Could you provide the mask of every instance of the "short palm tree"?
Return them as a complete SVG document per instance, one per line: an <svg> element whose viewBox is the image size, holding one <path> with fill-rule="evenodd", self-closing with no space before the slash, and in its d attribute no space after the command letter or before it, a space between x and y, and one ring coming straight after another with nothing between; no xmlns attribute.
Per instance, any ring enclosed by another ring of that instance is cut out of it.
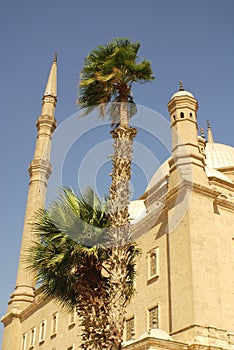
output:
<svg viewBox="0 0 234 350"><path fill-rule="evenodd" d="M150 63L151 62L138 58L139 42L133 43L128 39L115 39L105 46L100 46L91 52L87 57L82 71L78 101L81 107L85 109L85 114L87 114L95 108L99 107L100 116L104 117L107 113L115 127L111 132L114 142L113 146L114 152L112 159L113 170L112 177L112 183L109 192L110 198L109 211L111 226L108 243L111 248L111 253L108 261L108 265L110 273L110 308L109 312L110 318L110 324L113 328L115 336L112 338L116 348L120 348L122 340L124 321L127 304L131 298L126 297L128 293L127 279L128 269L128 262L131 257L131 240L130 221L128 207L130 200L130 187L132 151L133 140L137 132L135 128L129 126L129 121L132 115L136 114L136 108L132 94L131 88L133 83L144 83L154 79Z"/></svg>
<svg viewBox="0 0 234 350"><path fill-rule="evenodd" d="M110 275L108 269L108 260L111 253L106 244L108 237L108 228L110 224L110 218L107 212L107 202L99 200L96 194L89 187L82 196L78 197L71 190L63 189L59 199L55 200L47 209L37 211L33 224L33 228L38 239L28 250L26 258L30 269L34 271L42 292L46 296L56 300L70 311L75 306L80 317L82 329L82 347L87 350L110 349L113 343L113 337L109 322L109 293ZM133 243L129 248L129 254L127 282L128 287L127 294L129 298L133 292L133 285L135 270L135 256L138 251Z"/></svg>

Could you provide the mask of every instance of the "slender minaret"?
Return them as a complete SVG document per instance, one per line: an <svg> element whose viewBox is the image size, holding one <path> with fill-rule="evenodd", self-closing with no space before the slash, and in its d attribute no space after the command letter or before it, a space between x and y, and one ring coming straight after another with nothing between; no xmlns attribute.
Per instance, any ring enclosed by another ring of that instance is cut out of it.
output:
<svg viewBox="0 0 234 350"><path fill-rule="evenodd" d="M52 133L56 127L55 112L57 97L57 55L55 55L42 101L42 112L38 119L36 124L38 132L35 149L34 157L29 167L29 172L30 178L24 225L22 239L17 277L15 290L11 297L9 304L11 306L19 311L23 310L27 305L33 301L34 297L35 283L33 274L28 271L25 260L25 250L30 247L31 242L35 240L31 225L36 211L37 210L44 207L48 179L51 173L50 157Z"/></svg>
<svg viewBox="0 0 234 350"><path fill-rule="evenodd" d="M54 116L57 98L57 55L55 55L42 101L42 111L37 121L37 126L38 132L35 149L34 157L29 167L29 172L30 178L24 225L22 239L16 284L15 290L11 297L6 315L0 320L4 323L4 330L2 346L2 350L19 349L21 342L21 314L34 300L34 296L35 284L34 275L28 271L25 259L26 251L35 239L31 224L37 209L44 207L48 179L51 173L50 157L52 133L56 127L56 121Z"/></svg>

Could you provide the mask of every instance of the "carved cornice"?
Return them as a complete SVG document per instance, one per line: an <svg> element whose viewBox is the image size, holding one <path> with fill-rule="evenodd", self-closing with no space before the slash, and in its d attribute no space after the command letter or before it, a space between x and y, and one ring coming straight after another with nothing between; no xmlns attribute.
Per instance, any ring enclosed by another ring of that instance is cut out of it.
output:
<svg viewBox="0 0 234 350"><path fill-rule="evenodd" d="M52 116L48 114L43 114L39 116L36 123L37 129L42 128L40 127L45 126L49 128L49 134L52 134L55 129L57 125L57 123L56 119Z"/></svg>
<svg viewBox="0 0 234 350"><path fill-rule="evenodd" d="M153 228L162 212L167 210L168 206L168 203L176 197L180 191L190 191L212 199L213 201L221 207L229 210L234 211L234 203L230 197L226 194L223 194L220 190L213 188L209 188L203 185L184 180L171 190L167 193L167 183L161 188L158 189L155 185L155 191L145 192L149 196L144 197L148 209L147 214L142 220L135 224L131 226L132 232L132 238L136 239L143 234L149 230ZM153 204L156 203L156 205Z"/></svg>
<svg viewBox="0 0 234 350"><path fill-rule="evenodd" d="M52 172L52 168L50 163L48 160L38 159L34 159L30 164L28 171L29 171L30 179L30 183L34 181L44 182L47 186L47 182Z"/></svg>
<svg viewBox="0 0 234 350"><path fill-rule="evenodd" d="M11 311L1 318L1 323L2 321L5 327L11 323L14 318L19 318L21 323L22 322L29 317L38 310L47 304L51 301L51 299L43 295L41 291L41 287L37 291L36 289L35 297L34 301L23 310L16 309L16 308L11 310Z"/></svg>
<svg viewBox="0 0 234 350"><path fill-rule="evenodd" d="M13 318L20 318L20 311L16 309L17 310L13 310L1 318L1 321L4 325L5 328L7 326L12 322Z"/></svg>
<svg viewBox="0 0 234 350"><path fill-rule="evenodd" d="M23 321L29 317L38 310L43 307L51 301L51 299L42 294L41 290L37 295L37 296L32 304L31 304L25 309L20 313L20 318L21 322Z"/></svg>
<svg viewBox="0 0 234 350"><path fill-rule="evenodd" d="M218 197L221 193L221 192L215 189L206 187L206 186L186 180L182 180L178 185L168 192L167 196L167 200L169 200L175 196L176 196L178 192L184 189L192 191L203 195L214 199Z"/></svg>
<svg viewBox="0 0 234 350"><path fill-rule="evenodd" d="M221 179L214 176L209 176L209 184L212 185L218 185L218 186L228 190L234 192L234 183L229 182Z"/></svg>
<svg viewBox="0 0 234 350"><path fill-rule="evenodd" d="M134 341L129 344L124 345L123 348L127 350L145 350L149 349L168 350L187 350L189 349L187 344L171 340L161 339L148 336L148 337Z"/></svg>

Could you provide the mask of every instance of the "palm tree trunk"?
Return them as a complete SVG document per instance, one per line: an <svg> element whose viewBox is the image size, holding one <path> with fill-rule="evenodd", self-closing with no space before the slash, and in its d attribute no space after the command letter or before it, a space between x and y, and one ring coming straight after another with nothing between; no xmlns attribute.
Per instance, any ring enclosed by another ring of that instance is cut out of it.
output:
<svg viewBox="0 0 234 350"><path fill-rule="evenodd" d="M112 136L114 140L114 153L112 157L113 170L112 177L112 183L110 189L110 205L111 231L110 235L111 253L109 265L111 293L110 298L110 315L112 331L111 337L114 345L110 349L120 349L122 341L126 306L128 302L127 265L129 257L129 247L131 242L130 219L128 210L128 206L130 202L130 188L131 168L133 140L137 133L136 129L128 126L127 106L123 103L123 114L121 114L121 122L119 127L111 131Z"/></svg>
<svg viewBox="0 0 234 350"><path fill-rule="evenodd" d="M128 97L127 97L121 102L120 103L120 126L126 128L130 127L129 126L129 121L128 104Z"/></svg>
<svg viewBox="0 0 234 350"><path fill-rule="evenodd" d="M99 288L85 292L80 295L77 300L77 313L80 318L81 322L80 324L81 328L81 348L84 350L107 350L111 348L112 344L110 337L110 327L108 326L109 316L109 304L108 300L109 294L104 285L99 285Z"/></svg>
<svg viewBox="0 0 234 350"><path fill-rule="evenodd" d="M109 213L111 221L109 246L110 244L110 255L108 261L107 271L109 271L109 288L104 284L100 284L92 290L82 291L77 300L77 313L81 320L82 334L81 348L85 350L120 350L123 337L124 324L126 309L129 299L128 295L127 264L131 255L129 248L131 244L131 238L130 221L128 207L130 200L130 188L131 168L133 140L137 133L136 129L128 126L128 120L127 111L125 108L126 116L125 122L117 128L111 131L114 141L113 145L114 151L112 158L113 169L112 178L112 183L109 191L110 195L110 204Z"/></svg>

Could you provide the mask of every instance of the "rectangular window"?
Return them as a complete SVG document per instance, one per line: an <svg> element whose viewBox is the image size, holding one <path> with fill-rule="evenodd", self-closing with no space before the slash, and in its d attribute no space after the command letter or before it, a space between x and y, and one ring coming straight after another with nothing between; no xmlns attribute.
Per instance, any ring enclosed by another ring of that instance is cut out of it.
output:
<svg viewBox="0 0 234 350"><path fill-rule="evenodd" d="M58 318L58 312L57 312L53 314L52 317L52 326L51 328L52 336L57 334Z"/></svg>
<svg viewBox="0 0 234 350"><path fill-rule="evenodd" d="M148 269L147 267L148 280L159 276L159 247L157 247L151 250L147 253L147 261Z"/></svg>
<svg viewBox="0 0 234 350"><path fill-rule="evenodd" d="M30 348L34 347L35 343L36 329L36 327L35 327L31 328L30 345Z"/></svg>
<svg viewBox="0 0 234 350"><path fill-rule="evenodd" d="M24 350L26 350L27 334L28 333L24 333L22 336L22 345L21 349Z"/></svg>
<svg viewBox="0 0 234 350"><path fill-rule="evenodd" d="M69 322L68 327L71 327L75 325L76 317L76 309L74 309L69 315Z"/></svg>
<svg viewBox="0 0 234 350"><path fill-rule="evenodd" d="M132 317L126 320L126 341L130 340L134 337L135 331L135 326L134 317Z"/></svg>
<svg viewBox="0 0 234 350"><path fill-rule="evenodd" d="M45 340L46 326L46 322L44 319L42 322L41 320L40 326L39 341L39 342L43 342Z"/></svg>
<svg viewBox="0 0 234 350"><path fill-rule="evenodd" d="M159 313L158 309L159 311L158 305L157 305L153 307L148 310L149 318L149 329L154 328L159 328Z"/></svg>

